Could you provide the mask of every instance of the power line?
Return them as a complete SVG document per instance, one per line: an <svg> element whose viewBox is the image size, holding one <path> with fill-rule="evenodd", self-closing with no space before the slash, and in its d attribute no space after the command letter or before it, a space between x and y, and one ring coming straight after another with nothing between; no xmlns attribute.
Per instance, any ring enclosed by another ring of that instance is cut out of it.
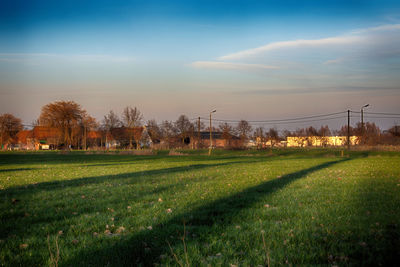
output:
<svg viewBox="0 0 400 267"><path fill-rule="evenodd" d="M337 117L325 118L310 120L306 120L290 121L266 122L252 123L255 124L276 124L283 125L287 124L302 123L313 122L329 120L337 119L341 119L346 118L343 116L335 116Z"/></svg>
<svg viewBox="0 0 400 267"><path fill-rule="evenodd" d="M368 116L364 115L364 118L375 119L400 119L400 115L396 116ZM356 116L352 115L351 118L355 118L358 119L359 117L360 116Z"/></svg>
<svg viewBox="0 0 400 267"><path fill-rule="evenodd" d="M327 114L318 115L301 117L291 118L285 119L281 119L261 120L250 120L246 122L253 123L283 123L288 122L294 121L292 122L297 122L301 121L308 122L303 120L318 118L322 118L318 120L331 119L326 117L328 117L341 114L345 115L346 110L341 112L339 112ZM222 122L231 122L235 123L236 122L240 122L240 120L224 119L212 119L213 121ZM209 118L200 117L202 118L200 119L206 120Z"/></svg>
<svg viewBox="0 0 400 267"><path fill-rule="evenodd" d="M364 112L364 114L380 115L384 115L395 116L400 116L400 114L398 113L382 113L374 112L376 113L370 112Z"/></svg>
<svg viewBox="0 0 400 267"><path fill-rule="evenodd" d="M325 114L297 117L281 119L257 120L245 120L249 123L255 125L278 125L307 123L314 122L331 120L342 119L347 117L347 111L340 111L342 112L337 112ZM400 113L375 112L364 112L364 116L368 119L400 119ZM224 122L229 124L238 123L242 120L232 119L223 119L213 118L212 121L217 122ZM358 118L360 117L354 114L360 114L360 111L350 111L350 118ZM210 119L207 117L195 117L188 120L191 121L196 121L199 119L208 121ZM22 125L26 127L36 127L31 123L23 123Z"/></svg>
<svg viewBox="0 0 400 267"><path fill-rule="evenodd" d="M370 114L371 115L380 115L395 116L400 116L400 113L393 113L377 112L364 112L364 115ZM362 112L358 111L351 111L351 113L355 113L359 114Z"/></svg>
<svg viewBox="0 0 400 267"><path fill-rule="evenodd" d="M400 115L396 116L364 116L364 118L368 118L381 119L400 119Z"/></svg>

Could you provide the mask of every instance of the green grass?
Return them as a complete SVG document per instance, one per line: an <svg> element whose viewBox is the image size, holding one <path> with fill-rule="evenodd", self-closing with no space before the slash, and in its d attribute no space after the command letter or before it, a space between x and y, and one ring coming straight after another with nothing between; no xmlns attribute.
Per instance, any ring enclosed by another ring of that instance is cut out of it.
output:
<svg viewBox="0 0 400 267"><path fill-rule="evenodd" d="M77 152L62 154L56 152L38 153L0 153L0 266L36 266L40 265L79 266L124 266L129 265L160 266L212 266L305 265L383 265L395 265L400 259L400 152L345 152L342 158L340 150L313 149L308 151L294 149L289 150L255 151L215 151L212 157L206 156L207 151L183 151L186 156L169 156L164 152L151 156L143 156L112 154L88 154Z"/></svg>

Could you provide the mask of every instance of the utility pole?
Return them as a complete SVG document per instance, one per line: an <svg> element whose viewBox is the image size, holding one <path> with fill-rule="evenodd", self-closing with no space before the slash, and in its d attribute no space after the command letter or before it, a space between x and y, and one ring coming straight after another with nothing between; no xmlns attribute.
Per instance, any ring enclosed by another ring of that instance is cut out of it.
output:
<svg viewBox="0 0 400 267"><path fill-rule="evenodd" d="M200 117L198 117L198 138L197 147L199 150L200 146L200 139L201 141L200 132L200 128L201 124Z"/></svg>
<svg viewBox="0 0 400 267"><path fill-rule="evenodd" d="M348 115L348 119L347 130L347 147L349 151L350 149L350 110L347 111Z"/></svg>
<svg viewBox="0 0 400 267"><path fill-rule="evenodd" d="M217 111L215 110L214 110L210 112L210 140L209 153L207 154L211 155L212 147L212 120L211 116L213 112L214 113Z"/></svg>
<svg viewBox="0 0 400 267"><path fill-rule="evenodd" d="M364 126L363 113L363 109L369 106L369 104L367 104L362 107L361 108L361 134L362 142L364 142Z"/></svg>

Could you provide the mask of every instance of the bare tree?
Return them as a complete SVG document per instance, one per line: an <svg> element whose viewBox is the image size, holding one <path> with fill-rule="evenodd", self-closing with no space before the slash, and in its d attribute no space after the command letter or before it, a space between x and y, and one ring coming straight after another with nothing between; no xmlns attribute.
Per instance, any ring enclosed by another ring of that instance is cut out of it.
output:
<svg viewBox="0 0 400 267"><path fill-rule="evenodd" d="M182 143L184 144L185 140L190 134L191 128L193 128L194 129L192 124L186 115L180 115L176 122L175 121L175 126L181 139L182 139Z"/></svg>
<svg viewBox="0 0 400 267"><path fill-rule="evenodd" d="M256 141L257 146L259 149L262 148L265 141L264 128L262 127L258 127L257 129L256 127L254 134L254 138Z"/></svg>
<svg viewBox="0 0 400 267"><path fill-rule="evenodd" d="M97 123L96 119L92 117L85 112L84 112L82 116L82 119L80 124L82 133L82 147L85 151L87 148L87 135L89 131L96 130L99 126L99 124Z"/></svg>
<svg viewBox="0 0 400 267"><path fill-rule="evenodd" d="M197 142L197 148L200 148L202 145L201 133L199 133L205 129L205 123L203 121L197 120L194 124L194 135L196 136Z"/></svg>
<svg viewBox="0 0 400 267"><path fill-rule="evenodd" d="M327 146L328 142L328 138L331 134L331 132L328 126L328 125L324 126L320 126L322 127L318 130L318 136L320 136L321 142L324 147Z"/></svg>
<svg viewBox="0 0 400 267"><path fill-rule="evenodd" d="M314 127L310 126L311 127L306 128L306 135L309 137L314 136L318 136L318 132Z"/></svg>
<svg viewBox="0 0 400 267"><path fill-rule="evenodd" d="M270 138L271 146L274 147L279 140L279 135L278 130L274 128L270 128L267 135L268 135L269 140Z"/></svg>
<svg viewBox="0 0 400 267"><path fill-rule="evenodd" d="M395 145L399 146L400 144L400 126L396 125L394 125L386 131L381 135L381 141L382 141L386 144L391 145Z"/></svg>
<svg viewBox="0 0 400 267"><path fill-rule="evenodd" d="M117 114L112 110L110 110L108 114L103 117L102 124L103 128L109 130L113 128L117 128L121 126L122 124L122 123Z"/></svg>
<svg viewBox="0 0 400 267"><path fill-rule="evenodd" d="M123 122L125 127L131 128L134 127L138 127L142 125L143 116L141 112L135 107L134 108L128 107L126 107L123 111L122 116Z"/></svg>
<svg viewBox="0 0 400 267"><path fill-rule="evenodd" d="M336 133L339 135L343 136L347 136L348 132L348 126L346 125L344 126L342 126L340 130ZM349 128L350 135L353 135L354 133L354 129L351 125Z"/></svg>
<svg viewBox="0 0 400 267"><path fill-rule="evenodd" d="M157 120L151 119L153 120L148 120L146 124L147 130L150 136L153 140L153 141L161 139L162 133L160 128L156 121Z"/></svg>
<svg viewBox="0 0 400 267"><path fill-rule="evenodd" d="M328 125L324 126L320 126L322 127L318 130L318 135L321 136L330 136L331 134L331 132L328 126Z"/></svg>
<svg viewBox="0 0 400 267"><path fill-rule="evenodd" d="M303 147L305 145L304 142L305 141L307 140L306 137L307 136L306 131L304 128L297 128L295 132L293 134L297 137L296 139L299 146Z"/></svg>
<svg viewBox="0 0 400 267"><path fill-rule="evenodd" d="M194 123L194 129L196 132L204 130L205 128L206 127L204 122L202 121L200 121L200 127L198 122Z"/></svg>
<svg viewBox="0 0 400 267"><path fill-rule="evenodd" d="M42 107L41 113L39 119L40 125L43 126L54 127L60 130L63 139L65 144L69 149L71 145L73 140L74 130L78 127L80 122L82 119L85 112L81 107L81 106L73 101L55 101L57 102L50 103Z"/></svg>
<svg viewBox="0 0 400 267"><path fill-rule="evenodd" d="M311 126L305 129L305 130L307 138L307 142L309 146L313 145L313 139L317 138L318 136L318 131L313 127Z"/></svg>
<svg viewBox="0 0 400 267"><path fill-rule="evenodd" d="M294 136L294 134L288 130L286 129L282 131L282 136L286 141L287 137Z"/></svg>
<svg viewBox="0 0 400 267"><path fill-rule="evenodd" d="M400 126L396 125L392 127L387 131L390 133L390 134L396 137L400 137Z"/></svg>
<svg viewBox="0 0 400 267"><path fill-rule="evenodd" d="M369 122L365 123L365 135L364 133L365 139L365 143L368 145L376 145L380 143L381 130L380 129L375 123L374 123Z"/></svg>
<svg viewBox="0 0 400 267"><path fill-rule="evenodd" d="M132 148L132 137L134 137L134 132L133 128L141 126L143 118L143 116L139 110L135 107L134 108L128 107L127 107L123 110L122 117L123 123L126 128L128 128L129 134L129 148ZM135 140L137 145L139 140Z"/></svg>
<svg viewBox="0 0 400 267"><path fill-rule="evenodd" d="M306 131L304 128L297 128L295 132L294 133L295 136L299 137L303 137L307 136Z"/></svg>
<svg viewBox="0 0 400 267"><path fill-rule="evenodd" d="M104 130L105 134L105 141L107 147L108 141L108 136L111 132L112 129L120 127L122 124L122 123L117 114L112 110L110 110L108 114L105 115L102 121L102 129Z"/></svg>
<svg viewBox="0 0 400 267"><path fill-rule="evenodd" d="M211 131L213 132L217 132L218 130L218 128L214 126L212 126ZM210 131L210 127L208 125L205 129L206 132L209 132Z"/></svg>
<svg viewBox="0 0 400 267"><path fill-rule="evenodd" d="M368 122L364 123L364 125L360 123L359 121L353 129L353 134L359 137L359 144L375 145L379 143L380 141L380 137L381 131L378 126L375 125L375 123Z"/></svg>
<svg viewBox="0 0 400 267"><path fill-rule="evenodd" d="M231 145L231 139L233 138L233 134L234 130L232 126L225 122L219 125L219 128L222 133L222 137L225 141L227 146L230 147Z"/></svg>
<svg viewBox="0 0 400 267"><path fill-rule="evenodd" d="M245 120L240 120L236 128L237 132L238 132L241 139L243 140L247 140L252 130L252 128L250 124Z"/></svg>
<svg viewBox="0 0 400 267"><path fill-rule="evenodd" d="M176 135L176 129L173 122L171 122L166 120L161 123L161 134L162 138L168 146L168 148L171 142L171 138Z"/></svg>
<svg viewBox="0 0 400 267"><path fill-rule="evenodd" d="M3 144L9 144L9 143L23 127L22 124L21 119L17 118L14 115L7 113L0 115L0 149L3 149Z"/></svg>

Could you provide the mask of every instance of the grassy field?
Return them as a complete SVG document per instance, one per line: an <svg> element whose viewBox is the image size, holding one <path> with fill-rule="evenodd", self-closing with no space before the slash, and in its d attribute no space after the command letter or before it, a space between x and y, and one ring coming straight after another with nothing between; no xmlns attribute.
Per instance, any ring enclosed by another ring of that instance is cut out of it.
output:
<svg viewBox="0 0 400 267"><path fill-rule="evenodd" d="M394 265L400 261L400 152L345 152L343 158L339 150L273 150L269 151L217 151L209 158L204 151L187 151L187 155L169 157L166 152L151 156L111 154L89 154L78 152L63 154L57 152L39 153L0 153L0 266L130 266L207 266L326 265L331 266Z"/></svg>

